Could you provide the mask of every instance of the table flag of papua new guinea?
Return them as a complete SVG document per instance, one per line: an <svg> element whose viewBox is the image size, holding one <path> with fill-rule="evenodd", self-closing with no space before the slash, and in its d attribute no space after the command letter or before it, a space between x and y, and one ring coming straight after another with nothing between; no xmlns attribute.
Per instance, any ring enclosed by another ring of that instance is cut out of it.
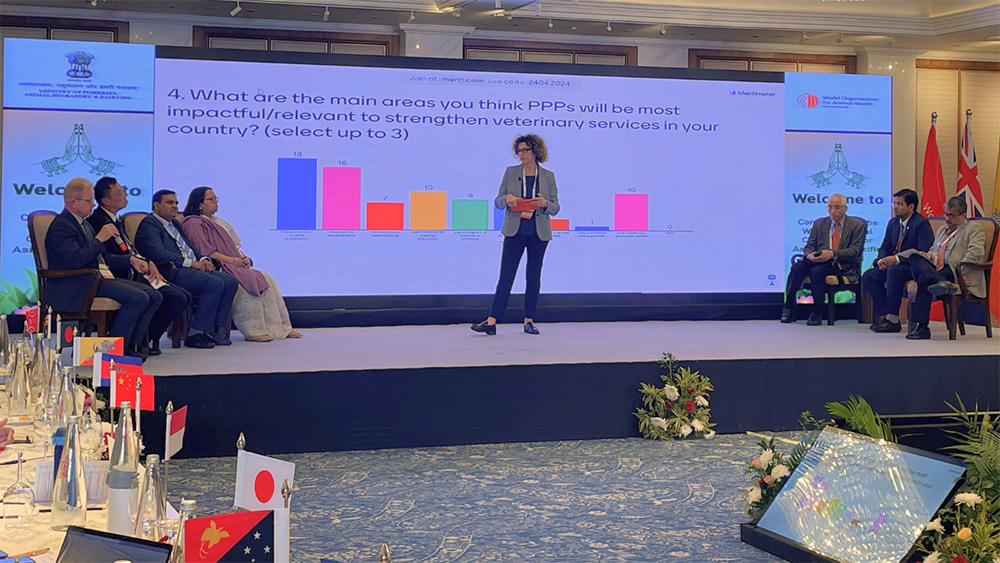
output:
<svg viewBox="0 0 1000 563"><path fill-rule="evenodd" d="M241 562L276 563L288 562L288 509L240 512L189 519L185 524L184 556L189 563Z"/></svg>

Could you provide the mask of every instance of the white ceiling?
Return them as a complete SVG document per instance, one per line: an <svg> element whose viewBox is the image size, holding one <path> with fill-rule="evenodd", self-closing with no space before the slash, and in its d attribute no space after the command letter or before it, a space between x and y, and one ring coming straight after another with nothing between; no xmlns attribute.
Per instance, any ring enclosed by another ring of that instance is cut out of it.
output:
<svg viewBox="0 0 1000 563"><path fill-rule="evenodd" d="M186 20L217 19L204 24L261 27L270 22L280 22L282 28L299 27L310 30L370 26L376 32L411 24L462 27L473 37L496 37L500 34L542 34L556 41L586 40L618 43L656 40L760 44L762 48L785 45L807 52L848 52L858 48L887 47L910 50L966 53L981 59L1000 60L1000 1L964 0L498 0L240 0L242 9L235 17L228 14L236 5L236 0L99 0L93 9L90 0L4 0L0 13L129 20L138 17ZM325 9L330 8L329 22L321 20ZM800 45L804 32L809 39Z"/></svg>

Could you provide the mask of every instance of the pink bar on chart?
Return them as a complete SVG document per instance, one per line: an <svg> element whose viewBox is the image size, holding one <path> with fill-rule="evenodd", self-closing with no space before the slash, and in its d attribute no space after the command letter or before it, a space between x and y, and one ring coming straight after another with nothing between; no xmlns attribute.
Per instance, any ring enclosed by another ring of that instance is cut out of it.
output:
<svg viewBox="0 0 1000 563"><path fill-rule="evenodd" d="M361 168L353 167L324 167L322 178L322 228L334 230L356 230L361 229Z"/></svg>
<svg viewBox="0 0 1000 563"><path fill-rule="evenodd" d="M615 212L614 231L648 231L648 194L615 194Z"/></svg>

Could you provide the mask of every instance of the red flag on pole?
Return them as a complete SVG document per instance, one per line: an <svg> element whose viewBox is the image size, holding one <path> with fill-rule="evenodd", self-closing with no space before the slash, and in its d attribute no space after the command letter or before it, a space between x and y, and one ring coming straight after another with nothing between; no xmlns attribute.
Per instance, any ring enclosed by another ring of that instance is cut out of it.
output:
<svg viewBox="0 0 1000 563"><path fill-rule="evenodd" d="M30 334L39 332L39 323L40 311L38 306L32 306L24 311L25 315L25 333Z"/></svg>
<svg viewBox="0 0 1000 563"><path fill-rule="evenodd" d="M928 134L923 170L922 189L922 197L920 212L926 217L940 217L944 215L945 195L945 190L943 172L936 136L936 129L933 121Z"/></svg>
<svg viewBox="0 0 1000 563"><path fill-rule="evenodd" d="M136 382L140 377L142 379L141 396L141 410L148 411L154 411L155 391L155 380L152 375L140 373L130 373L122 371L117 373L111 388L111 406L116 408L120 407L123 401L132 402L135 408Z"/></svg>
<svg viewBox="0 0 1000 563"><path fill-rule="evenodd" d="M967 110L967 118L961 143L961 148L959 158L959 177L957 187L957 196L963 198L968 206L967 218L984 217L984 205L981 187L978 177L978 166L970 129L971 117L971 110Z"/></svg>

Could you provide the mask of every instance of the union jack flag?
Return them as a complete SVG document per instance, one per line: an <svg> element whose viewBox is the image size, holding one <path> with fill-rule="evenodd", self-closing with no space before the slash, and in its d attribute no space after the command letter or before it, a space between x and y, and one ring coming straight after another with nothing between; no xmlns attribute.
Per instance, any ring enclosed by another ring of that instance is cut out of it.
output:
<svg viewBox="0 0 1000 563"><path fill-rule="evenodd" d="M957 196L964 199L967 204L967 218L984 217L984 205L981 187L978 177L978 168L972 136L970 129L971 115L967 119L961 143L959 163L959 177L957 187Z"/></svg>

